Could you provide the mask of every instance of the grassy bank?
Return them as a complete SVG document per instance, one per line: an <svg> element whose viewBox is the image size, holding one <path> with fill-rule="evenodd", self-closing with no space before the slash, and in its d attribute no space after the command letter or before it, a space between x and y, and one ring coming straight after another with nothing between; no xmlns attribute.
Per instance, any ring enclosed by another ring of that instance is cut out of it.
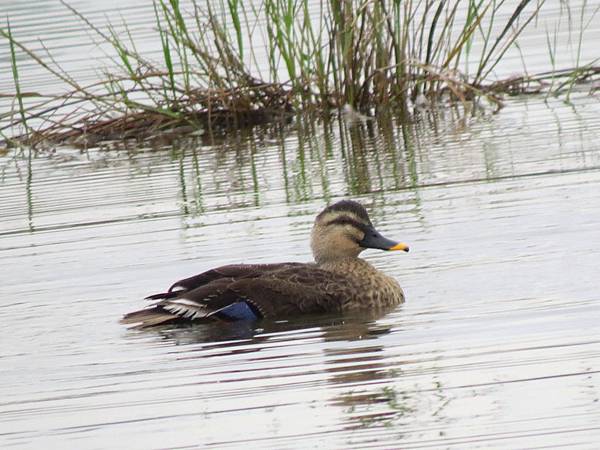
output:
<svg viewBox="0 0 600 450"><path fill-rule="evenodd" d="M468 110L474 102L486 101L494 108L500 108L503 94L540 91L551 77L553 88L562 89L599 73L591 64L551 74L518 77L507 80L489 80L494 69L525 28L535 20L544 4L544 0L515 2L507 16L507 3L501 0L437 1L329 0L321 3L304 0L262 0L252 3L235 0L193 1L184 8L177 0L157 0L154 4L156 35L162 51L161 61L152 61L136 50L136 44L129 30L119 33L112 26L100 29L70 6L64 3L90 30L113 47L115 67L108 68L106 78L91 85L81 85L59 68L47 64L46 59L34 53L14 39L9 24L0 33L10 44L18 110L3 115L6 122L0 130L6 140L36 145L52 142L81 142L86 144L115 139L143 139L167 132L181 134L287 119L294 111L322 114L347 105L365 113L378 114L382 109L406 116L415 105L458 104ZM71 88L69 94L41 96L23 103L24 96L20 91L16 52L26 54ZM256 54L258 48L266 48L265 57ZM561 74L564 82L553 84Z"/></svg>

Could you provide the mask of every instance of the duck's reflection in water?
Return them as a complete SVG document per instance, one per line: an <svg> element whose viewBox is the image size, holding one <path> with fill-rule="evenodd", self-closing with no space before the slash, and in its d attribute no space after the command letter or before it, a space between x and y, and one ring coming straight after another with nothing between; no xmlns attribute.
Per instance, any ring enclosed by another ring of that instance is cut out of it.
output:
<svg viewBox="0 0 600 450"><path fill-rule="evenodd" d="M295 389L307 386L328 386L326 403L340 408L340 420L345 428L351 429L398 424L410 418L419 409L413 378L404 376L403 367L406 361L391 347L386 346L386 337L392 333L402 333L402 312L397 309L388 317L389 309L351 315L329 315L309 316L286 321L234 322L230 323L214 322L184 327L152 329L143 332L156 334L166 341L179 346L188 346L180 358L211 360L215 358L224 358L216 373L214 363L205 367L214 377L218 373L229 382L254 380L264 384L266 389ZM447 401L439 395L440 405Z"/></svg>
<svg viewBox="0 0 600 450"><path fill-rule="evenodd" d="M177 345L202 344L206 347L227 349L242 345L254 344L251 351L261 351L261 344L269 341L280 340L285 336L289 340L297 340L300 345L302 340L306 337L306 333L317 334L322 342L360 341L370 339L374 339L383 334L388 334L392 326L380 324L376 321L394 308L388 308L372 311L339 315L330 314L308 315L295 319L271 321L266 320L245 322L246 321L227 322L208 320L203 323L197 323L186 325L174 325L144 329L136 332L141 333L155 334L165 340Z"/></svg>

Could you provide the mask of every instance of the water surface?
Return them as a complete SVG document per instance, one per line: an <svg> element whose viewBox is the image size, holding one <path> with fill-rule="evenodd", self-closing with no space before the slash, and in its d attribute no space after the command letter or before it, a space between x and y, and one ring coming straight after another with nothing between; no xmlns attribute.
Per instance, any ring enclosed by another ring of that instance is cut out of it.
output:
<svg viewBox="0 0 600 450"><path fill-rule="evenodd" d="M552 97L512 98L500 113L464 117L452 110L422 112L409 124L385 119L350 128L334 118L330 123L291 122L227 135L139 148L124 145L90 149L61 148L36 154L13 149L0 157L0 448L156 449L211 447L220 448L596 448L600 437L600 322L598 270L600 231L600 103L585 87L574 93L571 104ZM308 238L313 218L327 203L348 197L364 202L382 233L411 244L411 253L402 255L368 251L364 258L402 282L408 302L385 315L307 317L285 322L197 326L134 332L117 323L122 314L141 306L143 296L165 289L174 280L229 262L310 261ZM74 49L64 51L83 64ZM34 13L18 20L37 20Z"/></svg>

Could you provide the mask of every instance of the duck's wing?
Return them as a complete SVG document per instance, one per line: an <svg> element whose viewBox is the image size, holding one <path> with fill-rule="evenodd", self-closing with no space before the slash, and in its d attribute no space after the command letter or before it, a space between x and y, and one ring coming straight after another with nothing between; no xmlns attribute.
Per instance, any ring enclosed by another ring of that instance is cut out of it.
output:
<svg viewBox="0 0 600 450"><path fill-rule="evenodd" d="M214 269L219 275L206 273L178 282L174 286L181 283L183 290L174 289L160 297L155 296L159 301L149 308L128 314L123 318L122 322L144 327L171 322L215 318L226 320L253 320L257 319L290 316L301 313L341 311L344 298L350 297L355 289L346 277L322 270L312 264L292 264L252 266L242 270L237 266Z"/></svg>
<svg viewBox="0 0 600 450"><path fill-rule="evenodd" d="M349 299L355 294L357 287L352 279L345 276L321 269L313 265L306 265L301 267L287 268L271 272L260 277L241 279L229 286L228 290L234 292L238 298L244 299L248 304L259 312L261 317L268 318L293 316L298 314L332 312L341 312L345 301Z"/></svg>
<svg viewBox="0 0 600 450"><path fill-rule="evenodd" d="M278 264L237 264L218 267L194 276L177 281L165 292L151 295L145 298L156 302L150 307L129 313L122 318L121 322L141 327L151 326L185 320L205 318L217 313L217 310L239 300L234 293L226 290L234 283L239 280L263 276L271 272L295 268L301 266L311 266L310 264L296 263L280 263ZM248 315L253 311L237 311L231 310L232 320L236 320L235 314L243 316L238 318L245 318L244 313Z"/></svg>
<svg viewBox="0 0 600 450"><path fill-rule="evenodd" d="M214 281L221 279L236 279L260 276L266 273L283 269L308 265L303 263L291 263L266 264L235 264L218 267L188 278L179 280L170 287L167 292L159 293L151 295L145 298L147 300L158 300L179 297L182 293L191 291Z"/></svg>

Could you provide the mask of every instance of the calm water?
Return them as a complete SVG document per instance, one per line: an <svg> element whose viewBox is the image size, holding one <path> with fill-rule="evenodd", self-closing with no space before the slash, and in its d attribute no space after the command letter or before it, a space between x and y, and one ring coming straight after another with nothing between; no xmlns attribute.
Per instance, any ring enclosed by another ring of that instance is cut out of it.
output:
<svg viewBox="0 0 600 450"><path fill-rule="evenodd" d="M568 105L558 98L512 98L498 115L484 114L466 119L451 110L423 113L411 125L382 120L351 129L335 119L329 124L293 124L148 148L59 149L41 154L13 151L0 155L0 448L167 449L207 446L218 448L598 448L600 437L600 267L600 102L583 87ZM408 302L386 316L310 317L287 322L246 325L209 325L132 332L116 322L122 314L140 306L142 296L165 289L173 281L227 262L309 261L308 236L313 219L326 203L348 197L364 202L382 233L410 243L412 253L399 255L366 251L365 258L402 282ZM50 27L46 5L59 19L63 11L52 2L40 3L40 13L15 9L21 24ZM71 43L62 57L83 66L80 50ZM144 13L138 18L141 30L152 17ZM83 30L74 30L71 39L84 39ZM89 1L75 5L91 9Z"/></svg>

